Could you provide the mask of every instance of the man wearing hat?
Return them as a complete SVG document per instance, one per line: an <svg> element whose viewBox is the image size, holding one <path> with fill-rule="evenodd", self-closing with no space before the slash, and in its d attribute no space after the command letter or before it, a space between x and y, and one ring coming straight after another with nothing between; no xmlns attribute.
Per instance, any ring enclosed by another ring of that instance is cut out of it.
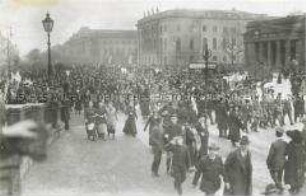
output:
<svg viewBox="0 0 306 196"><path fill-rule="evenodd" d="M169 144L173 139L174 138L178 136L183 136L183 134L182 125L181 127L178 123L178 118L176 113L172 113L171 116L170 120L171 120L170 124L166 127L165 128L164 136L165 142L166 145L170 145ZM167 151L167 170L168 174L170 172L171 162L171 152L169 151ZM185 138L183 140L185 143Z"/></svg>
<svg viewBox="0 0 306 196"><path fill-rule="evenodd" d="M223 165L222 158L218 155L217 154L219 147L215 144L211 144L209 147L209 154L201 158L200 162L199 163L199 168L198 168L201 173L202 179L201 178L200 190L204 192L207 196L211 196L215 194L220 188L221 184L221 176L223 176Z"/></svg>
<svg viewBox="0 0 306 196"><path fill-rule="evenodd" d="M276 133L277 140L272 143L270 147L269 153L266 162L267 166L270 172L270 175L274 182L276 187L281 193L283 190L283 186L282 186L284 167L286 159L286 155L285 154L287 146L287 142L283 140L284 129L280 127L278 127L277 126L275 135Z"/></svg>
<svg viewBox="0 0 306 196"><path fill-rule="evenodd" d="M187 147L184 143L184 140L182 136L176 136L171 140L170 144L166 146L166 150L172 152L171 175L174 179L174 187L180 196L181 194L182 196L182 184L186 179L186 174L190 167L190 155Z"/></svg>
<svg viewBox="0 0 306 196"><path fill-rule="evenodd" d="M244 135L241 139L239 148L229 154L225 162L225 177L224 179L225 183L226 193L232 195L247 196L252 195L252 169L251 154L248 148L250 142L248 137Z"/></svg>

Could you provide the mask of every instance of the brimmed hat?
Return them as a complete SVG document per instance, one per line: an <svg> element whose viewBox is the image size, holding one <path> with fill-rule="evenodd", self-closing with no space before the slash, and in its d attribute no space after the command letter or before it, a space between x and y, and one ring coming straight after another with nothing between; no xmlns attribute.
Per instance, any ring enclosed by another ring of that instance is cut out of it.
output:
<svg viewBox="0 0 306 196"><path fill-rule="evenodd" d="M277 127L276 126L275 131L280 133L284 133L284 129L281 127Z"/></svg>
<svg viewBox="0 0 306 196"><path fill-rule="evenodd" d="M209 147L209 150L216 151L220 150L220 147L215 144L216 143L212 143Z"/></svg>
<svg viewBox="0 0 306 196"><path fill-rule="evenodd" d="M250 140L249 140L248 136L242 136L240 143L240 145L246 145L250 144Z"/></svg>
<svg viewBox="0 0 306 196"><path fill-rule="evenodd" d="M302 135L300 131L295 129L295 130L288 131L286 132L287 136L291 138L293 142L299 143L302 142L303 138Z"/></svg>

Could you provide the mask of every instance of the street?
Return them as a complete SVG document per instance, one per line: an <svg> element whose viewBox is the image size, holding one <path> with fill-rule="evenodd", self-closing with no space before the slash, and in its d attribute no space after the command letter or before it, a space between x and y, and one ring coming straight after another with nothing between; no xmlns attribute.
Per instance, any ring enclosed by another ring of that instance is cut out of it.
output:
<svg viewBox="0 0 306 196"><path fill-rule="evenodd" d="M26 177L26 181L23 188L24 196L42 195L46 196L57 195L125 195L167 195L176 193L173 187L172 178L166 174L165 163L165 158L163 158L161 165L159 178L152 178L150 169L152 158L153 158L148 145L148 136L147 132L143 132L144 123L140 113L137 121L138 133L137 138L122 135L125 117L122 113L118 115L119 120L117 126L117 136L115 141L112 140L92 142L87 139L82 116L72 114L71 126L71 130L63 133L59 139L52 144L48 153L48 160L44 163L34 165ZM250 133L253 168L253 183L254 195L258 195L263 192L266 185L272 182L270 178L265 164L265 160L268 152L268 146L274 139L274 130L263 130L259 133ZM221 146L220 153L224 159L228 153L233 149L229 141L223 139L219 139L216 127L214 124L210 130L210 142L215 142ZM190 195L203 195L198 188L191 187L191 180L194 173L190 173L183 187L183 194Z"/></svg>

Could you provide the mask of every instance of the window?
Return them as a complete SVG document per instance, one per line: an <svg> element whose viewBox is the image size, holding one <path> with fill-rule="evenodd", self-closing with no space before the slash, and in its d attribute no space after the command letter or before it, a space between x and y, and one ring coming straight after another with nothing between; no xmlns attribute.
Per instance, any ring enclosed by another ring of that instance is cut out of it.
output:
<svg viewBox="0 0 306 196"><path fill-rule="evenodd" d="M217 56L213 56L212 60L215 61L219 60L218 59Z"/></svg>
<svg viewBox="0 0 306 196"><path fill-rule="evenodd" d="M237 42L236 38L234 36L232 39L232 45L235 46L236 46Z"/></svg>
<svg viewBox="0 0 306 196"><path fill-rule="evenodd" d="M218 32L218 27L216 26L213 27L213 32L216 33Z"/></svg>
<svg viewBox="0 0 306 196"><path fill-rule="evenodd" d="M177 26L177 30L179 33L181 29L179 23Z"/></svg>
<svg viewBox="0 0 306 196"><path fill-rule="evenodd" d="M227 57L225 55L223 58L223 62L227 62Z"/></svg>
<svg viewBox="0 0 306 196"><path fill-rule="evenodd" d="M233 55L232 57L233 61L236 61L236 55Z"/></svg>
<svg viewBox="0 0 306 196"><path fill-rule="evenodd" d="M223 33L227 34L228 32L228 28L227 27L223 27Z"/></svg>
<svg viewBox="0 0 306 196"><path fill-rule="evenodd" d="M217 39L215 38L213 38L213 49L216 50L217 50Z"/></svg>
<svg viewBox="0 0 306 196"><path fill-rule="evenodd" d="M203 40L203 52L206 48L206 44L208 47L208 41L206 37L204 37Z"/></svg>
<svg viewBox="0 0 306 196"><path fill-rule="evenodd" d="M160 32L162 35L162 30L163 30L161 25L160 28Z"/></svg>
<svg viewBox="0 0 306 196"><path fill-rule="evenodd" d="M225 38L223 38L223 44L222 42L223 50L226 50L227 46L227 39Z"/></svg>
<svg viewBox="0 0 306 196"><path fill-rule="evenodd" d="M190 41L190 49L193 50L194 48L194 41L193 37Z"/></svg>
<svg viewBox="0 0 306 196"><path fill-rule="evenodd" d="M202 28L202 31L205 32L207 31L207 28L205 24Z"/></svg>
<svg viewBox="0 0 306 196"><path fill-rule="evenodd" d="M167 56L165 56L164 59L164 65L167 65L168 64L167 60Z"/></svg>
<svg viewBox="0 0 306 196"><path fill-rule="evenodd" d="M167 27L168 26L164 25L164 32L167 32Z"/></svg>
<svg viewBox="0 0 306 196"><path fill-rule="evenodd" d="M231 29L231 33L236 34L237 30L236 27L232 27Z"/></svg>
<svg viewBox="0 0 306 196"><path fill-rule="evenodd" d="M165 38L164 41L164 50L167 50L167 38Z"/></svg>

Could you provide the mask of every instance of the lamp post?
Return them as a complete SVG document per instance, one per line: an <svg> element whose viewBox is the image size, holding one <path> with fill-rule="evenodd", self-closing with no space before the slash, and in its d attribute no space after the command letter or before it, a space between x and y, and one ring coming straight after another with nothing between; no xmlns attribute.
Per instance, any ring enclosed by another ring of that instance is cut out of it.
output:
<svg viewBox="0 0 306 196"><path fill-rule="evenodd" d="M205 61L205 84L207 84L208 78L208 71L209 59L212 55L212 54L211 50L208 49L208 45L206 43L205 46L204 53L203 57Z"/></svg>
<svg viewBox="0 0 306 196"><path fill-rule="evenodd" d="M50 18L50 16L48 12L47 11L46 18L42 21L44 29L47 34L48 40L47 44L48 46L48 76L49 82L52 77L53 73L51 61L51 49L50 34L52 31L54 23L54 20Z"/></svg>

